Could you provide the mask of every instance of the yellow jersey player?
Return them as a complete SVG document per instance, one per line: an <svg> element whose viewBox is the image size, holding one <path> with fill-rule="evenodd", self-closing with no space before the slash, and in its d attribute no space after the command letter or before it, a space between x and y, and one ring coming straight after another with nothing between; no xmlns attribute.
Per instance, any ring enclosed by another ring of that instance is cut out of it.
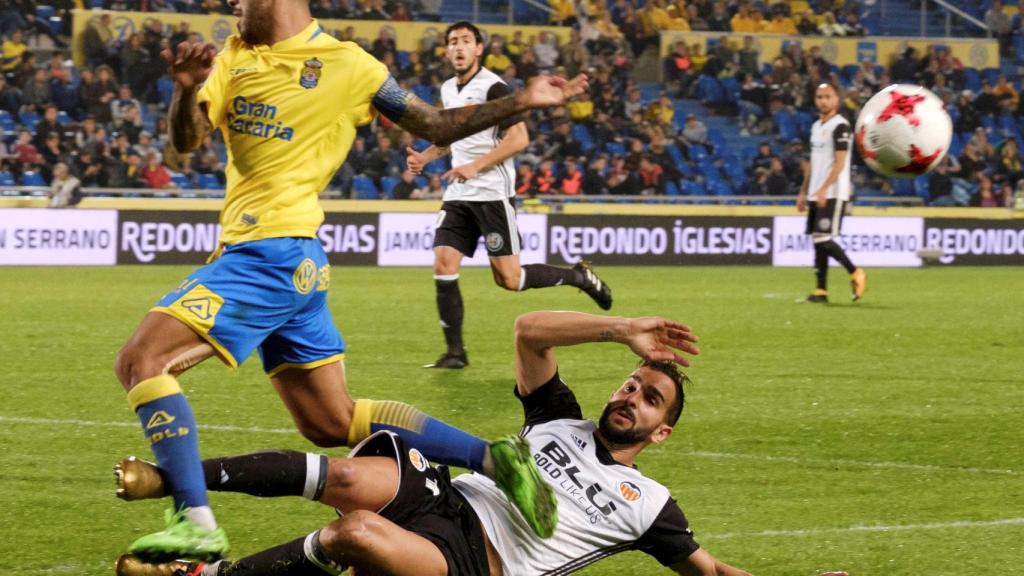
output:
<svg viewBox="0 0 1024 576"><path fill-rule="evenodd" d="M223 230L218 254L161 299L145 317L116 358L115 370L174 495L166 529L137 539L129 551L149 561L174 558L215 559L227 553L228 543L209 506L199 455L195 420L176 376L213 355L235 367L256 350L273 385L304 436L319 446L354 445L380 429L395 431L432 460L467 467L496 477L538 535L553 532L555 516L553 495L538 476L524 442L508 439L491 444L444 424L404 404L351 399L347 391L343 363L345 345L332 320L325 297L331 279L326 256L315 234L324 217L317 197L346 156L358 126L370 123L378 112L418 136L444 146L532 108L559 105L587 88L587 79L536 78L521 92L478 105L448 110L435 109L400 88L384 66L353 43L334 40L311 18L307 0L228 0L238 20L238 35L230 37L219 55L212 45L183 43L163 53L176 87L169 115L171 143L182 153L195 149L210 130L220 129L228 148L227 192L220 220ZM115 468L122 480L134 472L129 462Z"/></svg>

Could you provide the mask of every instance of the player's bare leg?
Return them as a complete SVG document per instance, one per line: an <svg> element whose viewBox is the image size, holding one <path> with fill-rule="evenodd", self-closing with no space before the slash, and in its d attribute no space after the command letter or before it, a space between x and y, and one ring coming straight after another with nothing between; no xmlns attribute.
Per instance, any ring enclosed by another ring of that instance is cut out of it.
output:
<svg viewBox="0 0 1024 576"><path fill-rule="evenodd" d="M148 565L130 557L122 557L117 561L116 576L172 576L214 571L221 576L252 576L282 573L325 573L340 574L348 567L355 567L360 574L388 574L394 576L445 576L448 572L447 562L439 549L427 539L405 529L377 514L366 510L356 510L333 522L326 527L307 536L235 561L224 561L208 566L201 563L172 562L159 565Z"/></svg>
<svg viewBox="0 0 1024 576"><path fill-rule="evenodd" d="M139 538L130 548L131 553L153 560L183 557L205 559L219 558L228 551L228 542L223 530L219 529L209 506L199 453L195 418L175 376L213 355L214 349L186 324L170 316L156 312L149 312L115 359L115 372L128 394L129 403L140 419L144 432L165 475L174 499L174 507L167 512L165 530Z"/></svg>
<svg viewBox="0 0 1024 576"><path fill-rule="evenodd" d="M446 351L434 362L423 366L429 368L438 368L461 369L468 366L468 359L462 339L462 328L464 316L464 307L459 286L459 272L464 255L455 248L447 246L439 246L434 248L435 257L433 271L436 290L436 299L440 322L447 346Z"/></svg>
<svg viewBox="0 0 1024 576"><path fill-rule="evenodd" d="M326 447L343 446L348 443L350 423L355 405L348 391L343 362L339 361L311 369L292 368L284 370L270 378L301 434L317 446Z"/></svg>

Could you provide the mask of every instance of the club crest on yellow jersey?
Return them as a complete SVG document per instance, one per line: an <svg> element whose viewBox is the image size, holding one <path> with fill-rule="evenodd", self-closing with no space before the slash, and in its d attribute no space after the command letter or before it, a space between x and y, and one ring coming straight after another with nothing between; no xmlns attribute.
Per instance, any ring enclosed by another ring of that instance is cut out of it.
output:
<svg viewBox="0 0 1024 576"><path fill-rule="evenodd" d="M304 66L300 73L300 78L299 82L301 86L307 89L315 88L318 84L322 71L323 64L315 57L304 62Z"/></svg>

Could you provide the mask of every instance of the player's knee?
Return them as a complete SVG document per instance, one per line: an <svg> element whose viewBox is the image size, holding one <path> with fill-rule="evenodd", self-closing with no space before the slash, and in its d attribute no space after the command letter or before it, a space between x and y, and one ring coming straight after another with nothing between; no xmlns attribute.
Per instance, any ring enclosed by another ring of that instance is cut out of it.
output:
<svg viewBox="0 0 1024 576"><path fill-rule="evenodd" d="M346 490L356 487L360 479L361 473L359 467L355 465L351 458L331 458L329 461L329 469L327 483L330 487L335 487Z"/></svg>
<svg viewBox="0 0 1024 576"><path fill-rule="evenodd" d="M321 545L330 557L335 558L345 555L357 556L369 552L375 544L380 544L384 539L384 529L379 515L373 512L365 510L355 510L336 520L322 530L320 535Z"/></svg>
<svg viewBox="0 0 1024 576"><path fill-rule="evenodd" d="M161 370L158 366L145 356L138 347L127 345L118 352L114 362L114 370L116 375L124 388L128 391L138 383L146 379L160 374Z"/></svg>

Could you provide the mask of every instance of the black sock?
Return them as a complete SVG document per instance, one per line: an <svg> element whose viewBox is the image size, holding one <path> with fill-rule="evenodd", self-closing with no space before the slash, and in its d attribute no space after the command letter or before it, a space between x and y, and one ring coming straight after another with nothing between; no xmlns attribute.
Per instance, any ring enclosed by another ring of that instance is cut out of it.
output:
<svg viewBox="0 0 1024 576"><path fill-rule="evenodd" d="M853 273L856 267L849 258L841 246L831 240L822 243L823 247L829 256L830 256L842 265L846 269L848 273Z"/></svg>
<svg viewBox="0 0 1024 576"><path fill-rule="evenodd" d="M554 286L567 285L578 287L582 286L583 280L582 275L574 269L543 264L528 264L521 267L525 279L521 284L523 290L534 288L542 288Z"/></svg>
<svg viewBox="0 0 1024 576"><path fill-rule="evenodd" d="M328 460L326 456L294 451L283 450L252 453L238 456L207 459L203 461L203 469L208 489L214 491L237 492L263 497L300 496L316 501L322 493L327 480Z"/></svg>
<svg viewBox="0 0 1024 576"><path fill-rule="evenodd" d="M462 328L464 313L463 303L458 282L458 275L452 280L435 278L436 294L437 305L441 323L449 353L455 355L465 353L462 338Z"/></svg>
<svg viewBox="0 0 1024 576"><path fill-rule="evenodd" d="M822 243L815 243L814 246L815 259L814 264L817 286L819 290L827 290L828 258L829 256Z"/></svg>
<svg viewBox="0 0 1024 576"><path fill-rule="evenodd" d="M340 574L348 566L328 560L319 542L319 531L309 535L246 557L236 561L224 561L219 564L216 576L306 576L324 574ZM306 543L309 539L310 555L306 554Z"/></svg>

